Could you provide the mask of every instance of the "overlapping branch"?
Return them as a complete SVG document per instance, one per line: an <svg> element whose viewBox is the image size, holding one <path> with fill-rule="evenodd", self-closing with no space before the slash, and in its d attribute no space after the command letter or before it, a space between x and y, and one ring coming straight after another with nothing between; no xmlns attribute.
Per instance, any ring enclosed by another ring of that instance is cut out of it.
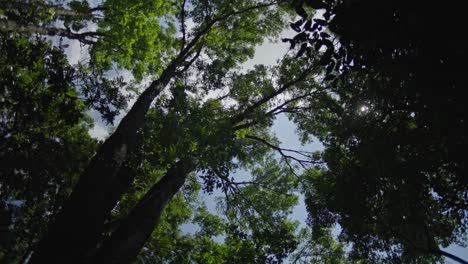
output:
<svg viewBox="0 0 468 264"><path fill-rule="evenodd" d="M306 169L308 165L313 164L325 164L323 163L325 162L314 159L310 152L302 151L295 150L291 149L282 148L271 143L264 139L251 135L245 135L246 138L258 141L277 151L283 158L290 168L293 169L293 166L289 163L289 159L297 162L302 168ZM296 157L289 154L287 152L296 154L300 156L302 157L300 158Z"/></svg>

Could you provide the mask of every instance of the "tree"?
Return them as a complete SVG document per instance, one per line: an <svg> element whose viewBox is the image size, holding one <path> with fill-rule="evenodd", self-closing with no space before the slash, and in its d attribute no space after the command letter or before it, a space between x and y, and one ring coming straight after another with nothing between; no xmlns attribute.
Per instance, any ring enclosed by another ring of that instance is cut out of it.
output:
<svg viewBox="0 0 468 264"><path fill-rule="evenodd" d="M308 89L307 85L312 79L301 71L296 80L282 84L276 89L266 76L269 72L263 67L258 67L247 74L236 74L233 78L231 90L233 100L237 99L236 89L251 92L247 95L241 93L243 100L247 99L245 106L241 105L237 108L223 109L218 102L210 100L201 104L197 103L198 99L192 99L184 92L187 88L175 86L173 92L174 98L165 105L157 105L160 112L155 118L163 118L154 124L162 127L151 133L152 139L156 142L163 153L155 155L159 160L171 162L164 168L168 168L163 178L151 188L114 232L111 237L104 242L98 254L99 262L107 262L120 261L125 258L134 258L157 224L162 212L163 205L182 187L189 172L196 169L204 173L205 188L211 192L215 186L222 187L229 178L228 173L235 168L255 161L268 145L261 141L262 148L258 148L259 143L252 139L265 134L265 129L271 119L275 115L264 114L272 112L264 108L267 101L289 88ZM233 121L247 119L251 114L256 122L252 134L257 136L253 137L236 133L241 129L248 129L254 125L245 126L245 124L238 126L232 124L239 124ZM294 77L294 69L282 69L284 74ZM172 159L178 160L175 164ZM248 101L253 101L252 106ZM180 140L183 134L184 140ZM250 98L260 98L255 100ZM232 160L237 160L238 164ZM263 96L264 91L267 95Z"/></svg>
<svg viewBox="0 0 468 264"><path fill-rule="evenodd" d="M205 187L212 190L214 185L230 186L229 210L237 210L249 220L235 217L231 212L229 222L209 214L203 207L199 209L195 221L200 223L202 230L193 238L181 235L180 240L166 242L161 246L184 248L191 254L181 259L192 259L201 263L224 261L234 263L242 261L262 263L267 260L273 263L283 260L295 247L294 235L295 225L287 220L288 212L297 200L291 191L295 188L295 178L291 177L289 169L280 168L270 157L264 167L269 171L264 173L261 168L255 168L255 178L249 183L232 182L226 173L237 165L232 162L232 155L243 161L242 166L255 162L267 152L266 146L259 147L257 142L231 131L223 132L231 116L238 118L239 109L223 109L219 100L212 100L202 103L196 98L189 97L182 83L177 81L171 88L172 97L157 100L145 123L138 151L133 152L122 171L139 175L131 180L135 183L112 212L113 216L105 225L105 237L114 235L115 227L140 200L147 190L164 175L168 166L189 148L203 150L198 154L206 169L219 174L217 179L206 177ZM5 118L4 128L15 127L4 134L7 139L23 131L28 137L26 125L35 129L44 128L39 132L49 136L54 132L52 124L65 112L56 110L55 104L41 105L41 98L51 98L59 105L61 98L77 105L63 108L81 116L85 106L76 96L71 76L74 71L64 60L51 60L52 65L40 63L42 58L65 58L62 50L52 48L38 38L37 42L19 36L19 40L10 43L37 52L36 56L30 56L30 52L20 52L25 56L24 60L11 60L4 69L6 74L25 79L27 85L13 87L15 80L4 86L12 91L3 93L3 98L15 106L30 100L34 106L39 117L36 121L27 117L35 110L26 109L23 116L9 108L4 109L4 115L14 115L21 126L10 125ZM89 158L96 146L86 133L88 126L81 125L77 144L60 135L51 137L52 144L65 142L67 150L51 148L31 136L26 139L29 143L38 144L35 148L20 150L31 154L38 151L44 158L53 158L42 165L41 171L54 169L69 168L68 162L75 162L78 157ZM158 254L162 239L180 236L179 226L191 213L184 203L183 195L175 196L162 218L155 235L150 237L148 244L151 250L145 251L139 258L143 261L168 260L178 262L180 258L173 259L171 255ZM263 114L264 109L248 107L255 97L262 98L262 93L278 92L271 87L272 83L258 83L259 80L267 80L268 70L263 66L244 74L236 74L231 88L236 100L243 100L244 108ZM20 198L33 203L41 200L41 206L59 208L73 183L60 182L51 186L39 185L16 194L11 199ZM52 213L45 209L47 218L38 223L37 216L19 215L14 220L27 221L20 226L29 229L37 222L42 231L29 235L14 234L21 242L9 242L11 246L22 247L1 258L6 261L20 261L9 257L25 255L26 260L34 242L46 229L45 223L56 214L56 208ZM57 175L41 175L48 184L57 176L73 182L87 162L78 162L72 171L56 171ZM48 75L35 75L42 71L51 75L60 72L70 73L70 78L55 86ZM250 131L250 135L267 137L265 124L260 124ZM53 192L58 188L68 188L59 192L60 197L54 198L41 197L48 188ZM42 92L43 96L27 98L23 95L14 97L11 92L37 92ZM59 126L61 134L72 135L75 128L73 123L67 127ZM35 68L27 72L34 77L32 82L27 74L16 74L26 72L29 65L46 67L40 71ZM222 244L213 241L213 236L223 233L226 237L226 242ZM200 189L192 177L187 188L194 192ZM24 192L37 191L37 198L26 197ZM47 94L61 87L69 96L64 96L58 91L53 94ZM2 188L16 187L13 183L2 181ZM263 220L271 218L275 220L266 227L262 225ZM17 53L17 49L10 47L1 50ZM261 198L267 195L271 203L267 205ZM28 171L24 176L33 177L36 171ZM38 210L28 204L22 208ZM48 68L49 66L64 67L66 71L62 69ZM219 255L207 254L214 249ZM24 63L16 68L13 67L17 62ZM63 156L70 150L78 152ZM251 93L257 84L257 93ZM82 122L78 119L64 122ZM91 145L83 144L90 139ZM17 162L11 166L18 169ZM220 148L220 140L225 144ZM35 163L29 160L26 165ZM284 192L284 196L275 196ZM14 58L11 53L7 58ZM21 178L20 183L27 182ZM8 157L10 162L15 159ZM285 88L291 88L289 83Z"/></svg>
<svg viewBox="0 0 468 264"><path fill-rule="evenodd" d="M153 261L157 263L165 262L176 263L238 263L242 261L252 263L275 263L282 262L295 248L294 238L295 224L286 219L297 200L291 188L287 189L297 181L294 177L285 177L292 174L287 168L280 171L277 163L270 159L268 169L278 171L276 177L287 185L280 187L282 191L266 188L259 193L251 192L259 186L266 187L272 186L279 187L277 182L265 182L265 175L256 169L251 182L235 182L231 184L239 189L234 192L229 192L228 204L221 200L224 210L229 210L228 217L226 218L211 214L204 205L195 198L201 186L197 181L196 177L189 177L189 183L183 188L183 192L176 195L164 212L161 221L145 245L146 250L141 253L139 258L142 262ZM180 235L179 224L190 218L192 213L192 223L198 224L200 229L192 235ZM271 195L281 193L285 195L277 198L271 203L272 207L264 207L265 201L257 198L265 194ZM265 217L270 217L277 214L274 220L265 221ZM189 202L188 207L184 207L185 200ZM218 242L221 235L224 241ZM134 197L130 192L127 197ZM278 235L281 239L275 238L274 235ZM190 196L188 192L195 191ZM266 227L260 223L267 223Z"/></svg>
<svg viewBox="0 0 468 264"><path fill-rule="evenodd" d="M309 171L312 185L308 201L313 226L329 225L337 221L343 227L342 238L353 243L356 255L380 258L376 251L388 252L387 258L400 258L423 261L423 256L448 256L438 248L463 239L467 226L467 202L466 161L463 152L466 147L466 115L462 110L464 103L460 96L464 85L463 74L467 52L463 40L459 39L463 16L456 5L452 6L454 12L442 12L440 17L434 18L435 6L399 1L386 1L377 3L372 1L298 1L297 11L303 18L292 25L299 33L290 43L301 45L302 53L314 48L322 51L321 62L326 68L323 79L330 92L316 107L321 110L314 112L293 114L305 135L311 132L319 137L326 145L323 158L328 168ZM303 7L303 3L311 7L324 10L323 18L310 18ZM443 32L453 38L437 37L436 32ZM311 103L305 102L305 107L313 107Z"/></svg>
<svg viewBox="0 0 468 264"><path fill-rule="evenodd" d="M75 122L82 122L81 119L71 120L69 116L81 115L86 106L72 93L76 92L72 82L74 69L66 64L62 50L52 48L41 40L30 40L23 37L9 40L10 47L1 50L6 52L5 58L9 58L3 77L4 85L3 100L8 102L3 109L4 116L13 115L12 119L5 119L2 128L11 128L4 134L6 147L18 141L17 136L35 147L26 150L24 146L13 150L17 156L10 157L6 151L2 159L3 175L9 176L3 161L7 158L13 170L24 170L12 180L20 182L16 185L2 177L3 194L10 199L23 199L26 204L21 207L22 211L34 210L32 216L22 213L14 216L15 226L15 233L10 235L17 241L5 241L6 256L2 256L2 261L14 262L27 259L35 239L39 238L46 229L46 223L53 217L67 195L78 175L86 163L75 159L80 158L88 159L96 147L96 143L87 136L88 123L79 124L79 137L75 138ZM180 153L184 153L187 147L198 143L202 149L206 148L200 138L204 131L213 126L213 120L207 117L219 115L219 104L212 101L200 107L195 99L190 99L184 91L184 87L174 86L173 98L159 99L156 106L149 115L141 138L148 139L129 160L131 166L126 167L126 172L139 174L131 188L113 211L113 216L106 225L106 232L112 235L113 228L140 199L143 194L164 174L165 168ZM244 261L252 262L256 260L260 263L274 255L267 250L260 252L254 248L269 242L264 232L264 241L260 242L246 235L248 228L236 229L233 234L229 233L228 240L233 246L220 244L212 240L214 236L226 231L227 223L218 217L211 215L201 206L194 221L199 222L203 230L194 238L180 235L179 226L182 222L187 220L191 213L184 201L185 195L178 194L172 201L162 217L162 222L146 244L153 245L139 258L143 261L169 260L178 263L183 259L192 259L202 263L214 257L208 251L215 249L219 252L219 260L237 262L241 250L250 250L242 256ZM157 249L161 246L179 247L178 252L185 250L187 255L174 258ZM194 194L201 188L192 176L188 187L189 202L195 200ZM51 97L57 105L62 105L60 99L69 100L74 107L65 107L60 111L56 111L56 105L39 99ZM49 75L56 76L58 72L65 72L70 78L56 86ZM207 144L215 145L220 144L208 138L218 135L219 131L212 131L203 141ZM288 206L283 205L277 209L269 208L272 213L278 213L282 210L288 210ZM24 48L19 54L25 55L24 60L14 60L19 48ZM39 63L43 57L52 59L53 64ZM257 159L251 150L246 157L253 162ZM74 162L78 166L67 172L68 162ZM35 181L35 185L23 188L22 184L29 181ZM60 118L67 118L55 129L53 125ZM41 197L45 193L49 191L57 197ZM35 113L39 117L33 120L29 118L30 113ZM38 177L50 186L37 184ZM61 182L52 184L55 178L64 177ZM40 167L33 161L42 156ZM281 250L281 255L275 259L283 260L286 256ZM39 226L40 230L30 234L35 225ZM37 93L42 96L24 96L28 93ZM36 165L35 169L24 168L24 165ZM41 221L36 221L40 214L47 217ZM20 112L21 107L8 107L9 105L20 106L28 109ZM31 155L25 163L24 156L36 153L39 155ZM288 185L284 185L282 191L288 192ZM64 110L68 110L75 115L66 115ZM289 224L288 232L293 232L292 224ZM20 161L24 162L23 169L18 167ZM160 243L163 239L168 239L167 244ZM34 104L36 111L27 107ZM58 144L66 149L53 147ZM20 234L23 227L27 234ZM283 249L276 245L275 251ZM64 92L73 96L62 96ZM181 239L173 241L175 235ZM265 152L264 148L260 148L260 153ZM182 134L186 140L180 140ZM51 169L58 170L50 174ZM171 128L170 133L163 133ZM34 50L35 56L29 54ZM67 154L68 150L76 152ZM288 202L289 207L295 203ZM54 207L51 213L49 207ZM47 75L36 74L43 72ZM291 245L287 250L292 251ZM18 62L23 63L15 67ZM249 76L256 76L250 72Z"/></svg>
<svg viewBox="0 0 468 264"><path fill-rule="evenodd" d="M67 98L75 102L82 94L87 106L97 108L109 123L126 103L120 89L127 87L122 78L108 78L113 68L132 71L136 101L109 138L101 144L87 166L72 172L82 175L31 255L30 262L103 263L129 263L135 261L144 245L165 237L151 234L159 228L177 236L176 224L187 218L187 210L174 210L173 204L183 207L179 193L193 172L200 172L204 190L210 192L217 188L225 191L228 228L224 246L212 241L213 234L219 234L223 220L212 217L200 208L198 220L204 230L195 239L198 252L189 257L200 262L218 262L228 258L238 261L279 262L298 246L293 234L294 224L285 220L287 211L295 200L287 191L296 187L287 171L294 172L293 160L303 166L328 164L308 171L310 187L306 189L314 231L321 233L313 247L325 245L334 250L329 260L346 261L340 249L320 226L328 230L337 220L343 227L343 239L355 243L354 251L357 258L379 259L375 252L382 249L389 253L388 259L402 256L409 260L431 260L438 244L454 240L446 235L464 231L466 185L463 176L465 159L451 156L461 150L457 144L465 141L458 122L460 105L452 93L442 98L444 107L453 107L449 102L456 102L448 122L438 120L438 107L433 108L434 95L418 88L424 74L433 72L415 68L406 73L395 69L396 61L407 59L421 60L415 49L393 47L376 60L364 53L352 36L344 38L339 48L325 28L329 23L331 29L339 32L342 17L355 6L341 3L306 1L309 5L327 9L323 19L311 20L299 1L295 7L302 19L291 26L301 33L289 42L298 46L298 57L307 53L308 59L285 57L278 66L271 68L260 66L244 74L236 67L252 55L254 46L279 33L285 24L288 7L281 1L130 1L108 0L93 8L85 1L59 5L41 0L30 2L1 2L0 30L7 36L30 35L46 35L57 38L76 40L89 47L89 61L81 64L63 87L74 86ZM328 145L321 162L319 155L281 148L267 130L278 113L290 113L306 134L315 133ZM284 161L285 170L267 161L263 165L273 186L256 176L251 186L244 187L229 176L232 171L256 163L268 154L267 148L276 150ZM423 167L420 153L431 153L434 162ZM377 167L401 177L389 177L387 173L361 179L363 175L374 175ZM164 259L164 253L160 255L142 254L140 261ZM350 186L367 190L363 196L349 194ZM207 100L206 95L215 91L225 92L224 96ZM403 198L419 202L409 206L397 206ZM385 132L396 146L377 138ZM178 246L188 248L192 242L180 239ZM404 231L385 227L389 223L397 223ZM440 131L435 129L434 120L448 127ZM273 206L269 210L261 198L268 197ZM385 159L377 160L374 155L384 150ZM432 211L423 212L413 205L425 206ZM410 142L415 138L427 138L428 142ZM356 82L356 89L349 89L349 82ZM243 215L243 220L234 219L235 213ZM170 210L165 216L164 210L171 201ZM204 254L203 250L211 250L216 254ZM368 129L367 134L359 132L362 127ZM360 111L348 111L357 105ZM277 198L274 191L285 193ZM456 210L440 214L445 209ZM327 66L323 72L319 65Z"/></svg>

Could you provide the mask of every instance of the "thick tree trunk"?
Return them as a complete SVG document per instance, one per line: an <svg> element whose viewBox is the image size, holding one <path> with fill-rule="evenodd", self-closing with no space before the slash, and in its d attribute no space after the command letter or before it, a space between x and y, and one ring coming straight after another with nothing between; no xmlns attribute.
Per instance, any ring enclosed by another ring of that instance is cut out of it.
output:
<svg viewBox="0 0 468 264"><path fill-rule="evenodd" d="M93 263L133 263L141 249L153 231L159 220L166 205L184 184L187 176L196 167L196 161L191 158L179 161L168 170L163 178L149 190L143 199L134 208L113 233L109 239L105 241L95 258Z"/></svg>
<svg viewBox="0 0 468 264"><path fill-rule="evenodd" d="M49 229L46 235L42 238L28 263L87 263L93 254L96 246L100 241L106 218L121 196L129 187L131 180L127 179L116 179L117 175L122 164L127 157L128 153L134 146L136 139L137 132L143 127L146 114L152 102L176 74L177 67L182 66L186 68L192 64L193 60L186 64L182 65L198 41L203 35L207 34L215 22L212 22L203 30L196 35L192 40L166 68L162 73L159 79L153 82L139 97L129 112L122 120L114 133L107 139L93 158L68 199Z"/></svg>
<svg viewBox="0 0 468 264"><path fill-rule="evenodd" d="M194 160L182 160L172 167L166 174L146 195L137 205L107 241L106 240L94 259L94 263L133 263L144 244L151 234L158 223L161 214L167 203L177 192L182 187L187 175L194 167ZM283 92L290 87L302 81L308 76L310 72L306 72L294 80L285 84L276 91L266 96L253 104L241 113L230 118L230 122L235 130L237 129L236 124L242 121L246 118L256 109Z"/></svg>
<svg viewBox="0 0 468 264"><path fill-rule="evenodd" d="M230 12L212 20L204 26L182 50L169 66L163 72L159 80L153 82L140 96L132 108L119 125L114 133L107 139L93 158L46 234L39 243L28 263L89 263L94 248L100 240L104 227L105 220L109 213L116 204L122 191L115 191L116 185L123 183L119 188L126 191L125 180L119 183L117 176L119 171L129 152L134 148L137 132L143 127L146 114L153 100L164 88L176 74L176 68L180 66L187 68L193 63L197 56L184 65L182 65L195 48L199 40L210 31L214 24L229 17L251 11L271 6L275 3L268 3L246 8L242 10ZM107 263L107 260L117 260L122 256L122 263L128 263L135 258L156 224L165 205L184 183L186 175L190 173L194 160L177 163L168 173L153 189L151 199L142 201L142 207L135 208L131 216L115 231L115 235L105 243L99 255L105 261L100 263ZM128 230L133 230L132 225L133 221L140 223L142 219L146 221L141 227L143 231L133 234ZM150 206L156 207L156 212L151 212ZM171 173L181 177L169 177Z"/></svg>
<svg viewBox="0 0 468 264"><path fill-rule="evenodd" d="M105 219L130 184L131 179L120 179L116 177L127 177L122 173L118 173L129 152L134 148L138 130L142 128L147 111L155 97L163 90L175 73L175 61L164 71L159 80L153 82L142 94L129 112L123 119L114 133L107 139L93 158L68 199L52 224L48 232L38 245L29 263L84 263L89 258L89 254L100 239L104 226Z"/></svg>

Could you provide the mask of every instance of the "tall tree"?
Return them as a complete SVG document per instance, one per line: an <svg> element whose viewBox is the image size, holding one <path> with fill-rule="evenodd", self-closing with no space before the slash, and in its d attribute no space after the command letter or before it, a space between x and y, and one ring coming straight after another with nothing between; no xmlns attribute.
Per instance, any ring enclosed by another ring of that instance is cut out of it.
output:
<svg viewBox="0 0 468 264"><path fill-rule="evenodd" d="M182 74L202 55L207 57L205 65L224 65L226 70L232 67L252 54L253 46L261 42L263 37L277 33L282 27L282 10L272 7L277 3L260 1L216 2L175 2L171 4L165 2L166 10L154 8L158 4L153 1L147 5L138 3L106 1L103 5L104 18L97 23L105 34L91 46L91 65L96 70L102 72L110 68L114 62L120 67L131 69L136 78L140 79L144 76L152 76L155 80L145 89L111 136L101 146L75 187L73 192L51 226L48 233L42 240L32 257L31 262L52 261L78 261L86 260L94 250L101 236L105 219L129 185L130 180L116 193L116 186L121 184L119 171L131 152L135 147L138 131L143 127L146 114L152 102L176 76ZM171 25L176 21L180 22L181 36L174 35ZM246 110L246 116L239 116L231 121L234 125L243 120L254 108ZM190 18L195 24L194 28L188 32L185 23ZM158 205L164 204L178 190L179 186ZM80 222L79 226L70 229L70 223ZM148 23L154 23L155 27L147 27ZM150 30L162 32L156 34ZM129 15L136 12L140 15ZM141 20L147 16L149 20ZM146 35L149 39L141 38Z"/></svg>

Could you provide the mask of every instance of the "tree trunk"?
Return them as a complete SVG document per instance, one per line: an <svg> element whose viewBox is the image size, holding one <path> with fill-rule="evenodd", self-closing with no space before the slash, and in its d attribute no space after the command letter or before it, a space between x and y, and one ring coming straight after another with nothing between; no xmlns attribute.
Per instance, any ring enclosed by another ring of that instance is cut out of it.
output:
<svg viewBox="0 0 468 264"><path fill-rule="evenodd" d="M194 161L190 159L177 162L166 174L146 195L137 205L107 241L106 240L94 259L94 263L132 263L135 259L146 241L156 226L163 210L168 201L173 197L182 186L188 173L194 168ZM243 112L230 118L230 123L234 125L239 122L243 121L250 113L291 86L303 80L308 74L302 74L298 79L286 84L276 91L266 97L261 99Z"/></svg>
<svg viewBox="0 0 468 264"><path fill-rule="evenodd" d="M129 152L134 148L138 131L142 128L147 111L155 97L163 90L175 73L176 60L162 74L159 80L153 82L140 96L127 115L123 119L114 133L107 139L93 158L78 182L73 191L49 229L48 233L43 237L31 258L30 263L84 263L89 257L90 249L94 248L99 240L103 231L105 219L132 181L128 179L117 179L119 170L126 159ZM123 184L117 194L115 189L118 184Z"/></svg>
<svg viewBox="0 0 468 264"><path fill-rule="evenodd" d="M116 179L118 172L129 152L135 145L137 132L143 127L146 114L152 102L176 74L177 67L181 65L203 35L207 34L215 22L213 22L195 36L192 40L165 69L158 80L152 82L150 86L141 94L129 112L122 120L114 133L107 139L93 158L78 182L73 191L54 221L51 225L46 235L42 238L33 254L29 263L85 263L89 261L96 246L100 241L106 218L121 196L128 188L131 181L127 181L127 185L123 182ZM186 69L193 61L183 65ZM113 190L117 185L121 190Z"/></svg>
<svg viewBox="0 0 468 264"><path fill-rule="evenodd" d="M215 24L229 17L251 11L271 6L275 3L266 3L227 13L208 22L182 50L179 54L163 72L160 78L152 83L140 96L129 112L123 119L115 131L104 143L93 158L49 229L46 235L42 238L34 252L29 263L87 263L91 259L93 250L100 241L104 227L104 223L109 213L116 204L122 191L112 190L120 183L117 179L118 172L129 153L135 146L137 132L143 127L146 114L152 102L176 74L177 67L182 66L187 69L194 61L193 59L182 65L195 48L199 40L208 33ZM117 256L122 256L122 263L128 263L135 258L156 224L165 205L184 183L186 176L192 168L193 160L179 161L175 167L170 169L167 174L153 189L151 199L141 201L143 207L135 208L127 220L103 246L99 252L100 259L121 261ZM141 226L142 232L134 234L128 231L132 229L131 223L140 221L139 214L152 216L142 219L146 222ZM118 187L125 191L129 186L122 181L123 185ZM148 211L148 203L157 209L153 212ZM170 173L179 176L170 178Z"/></svg>
<svg viewBox="0 0 468 264"><path fill-rule="evenodd" d="M24 25L16 22L12 20L4 19L0 19L0 31L5 32L11 32L24 33L29 35L38 34L52 36L59 36L77 40L84 44L93 44L96 42L89 38L96 38L103 35L102 33L96 32L91 32L75 33L68 30L62 28L48 27L38 26L30 24Z"/></svg>
<svg viewBox="0 0 468 264"><path fill-rule="evenodd" d="M24 11L28 10L37 13L50 14L54 16L82 17L86 16L87 17L93 17L93 11L99 11L103 8L88 9L87 12L80 12L73 10L64 8L60 5L53 5L44 1L37 0L33 1L21 1L7 0L7 2L0 0L0 8L10 11L20 10L24 12Z"/></svg>
<svg viewBox="0 0 468 264"><path fill-rule="evenodd" d="M468 264L468 262L459 257L456 256L452 254L447 252L440 249L438 250L436 250L438 255L441 255L445 257L449 258L462 264Z"/></svg>
<svg viewBox="0 0 468 264"><path fill-rule="evenodd" d="M141 249L155 228L166 205L184 184L187 176L194 168L196 165L195 159L190 158L179 161L168 170L163 178L149 190L143 198L125 218L116 230L112 234L110 238L106 240L96 256L93 263L133 263Z"/></svg>

